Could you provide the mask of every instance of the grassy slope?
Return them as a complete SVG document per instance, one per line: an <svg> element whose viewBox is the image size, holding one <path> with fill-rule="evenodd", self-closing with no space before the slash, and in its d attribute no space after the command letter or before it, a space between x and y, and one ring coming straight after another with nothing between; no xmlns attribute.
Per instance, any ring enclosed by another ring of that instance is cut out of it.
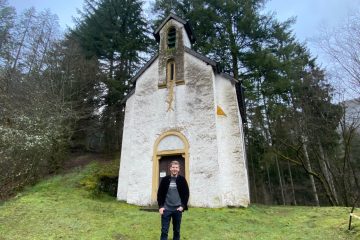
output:
<svg viewBox="0 0 360 240"><path fill-rule="evenodd" d="M95 197L80 185L81 179L92 174L97 165L91 165L82 170L62 176L58 176L42 182L30 188L14 199L0 204L0 239L137 239L159 239L160 219L158 213L140 211L138 207L119 202L107 196ZM345 208L286 207L276 206L260 206L256 205L245 209L226 208L222 209L214 209L192 208L183 215L182 234L182 239L200 240L205 239L360 239L360 220L354 220L354 228L351 232L347 231L348 215L349 209Z"/></svg>

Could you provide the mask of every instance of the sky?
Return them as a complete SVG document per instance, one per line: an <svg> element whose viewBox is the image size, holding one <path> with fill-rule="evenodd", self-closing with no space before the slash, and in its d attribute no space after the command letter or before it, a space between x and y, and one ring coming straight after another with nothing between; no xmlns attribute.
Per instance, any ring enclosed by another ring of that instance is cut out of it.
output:
<svg viewBox="0 0 360 240"><path fill-rule="evenodd" d="M77 16L77 8L81 9L82 7L83 0L8 0L9 5L15 7L18 13L19 13L26 9L31 7L35 7L38 12L45 9L50 9L51 12L58 15L61 28L65 30L68 25L70 27L74 25L72 20L72 16Z"/></svg>
<svg viewBox="0 0 360 240"><path fill-rule="evenodd" d="M296 17L296 22L293 26L293 30L297 39L302 42L305 42L314 57L318 57L318 61L323 67L327 67L330 61L316 46L316 40L320 35L320 31L326 28L329 29L335 28L344 22L350 14L354 14L356 12L360 12L360 0L270 0L267 5L265 12L276 12L276 18L282 21L292 17Z"/></svg>
<svg viewBox="0 0 360 240"><path fill-rule="evenodd" d="M274 12L279 20L283 21L291 17L296 17L297 20L293 27L294 32L298 40L302 42L306 42L313 56L318 56L318 62L324 67L328 66L329 61L316 47L313 40L319 35L319 30L324 27L332 28L340 24L346 19L347 15L355 11L360 11L360 0L268 0L264 12ZM59 25L65 30L67 26L72 27L74 24L72 20L72 16L77 16L77 9L81 9L82 7L83 0L8 0L9 4L14 7L20 12L27 8L33 6L39 11L45 9L50 9L52 13L58 14L59 20Z"/></svg>

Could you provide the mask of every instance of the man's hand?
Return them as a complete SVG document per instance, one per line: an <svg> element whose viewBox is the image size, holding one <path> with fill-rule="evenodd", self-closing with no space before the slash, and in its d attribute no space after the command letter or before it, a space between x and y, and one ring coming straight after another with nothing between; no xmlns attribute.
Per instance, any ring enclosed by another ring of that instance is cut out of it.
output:
<svg viewBox="0 0 360 240"><path fill-rule="evenodd" d="M163 207L159 209L160 216L161 215L163 215L165 208Z"/></svg>
<svg viewBox="0 0 360 240"><path fill-rule="evenodd" d="M183 207L181 205L178 209L177 207L177 211L183 212L181 211L183 211Z"/></svg>

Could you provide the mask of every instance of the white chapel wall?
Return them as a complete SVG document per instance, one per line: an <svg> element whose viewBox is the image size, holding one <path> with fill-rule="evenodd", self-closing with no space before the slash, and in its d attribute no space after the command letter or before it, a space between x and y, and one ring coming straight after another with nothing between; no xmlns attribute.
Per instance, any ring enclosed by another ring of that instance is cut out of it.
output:
<svg viewBox="0 0 360 240"><path fill-rule="evenodd" d="M158 121L157 110L159 108L157 87L158 67L158 60L155 60L153 63L137 80L135 92L127 102L127 109L129 100L134 102L129 106L131 109L132 120L131 124L124 122L124 130L123 139L130 139L130 142L123 143L121 158L121 165L125 165L129 167L125 173L121 167L119 178L119 189L118 198L121 199L119 195L123 188L127 189L126 200L128 203L140 205L146 205L150 204L151 197L152 171L152 149L154 141L152 137L151 139L153 128L152 123ZM127 182L121 183L122 176L127 176ZM126 148L125 144L131 146Z"/></svg>
<svg viewBox="0 0 360 240"><path fill-rule="evenodd" d="M158 146L157 151L175 150L181 149L185 149L185 145L183 141L177 136L173 135L169 135L169 136L164 137L160 142Z"/></svg>
<svg viewBox="0 0 360 240"><path fill-rule="evenodd" d="M221 204L218 192L220 187L218 184L218 172L217 147L215 109L214 88L213 84L214 78L212 67L201 60L185 52L185 80L187 91L186 101L183 101L184 108L181 112L189 118L190 147L190 189L191 195L190 200L190 204L194 206L211 207L219 207Z"/></svg>
<svg viewBox="0 0 360 240"><path fill-rule="evenodd" d="M167 131L173 130L181 132L188 140L190 146L189 150L190 190L190 204L194 206L211 207L221 207L221 200L219 194L219 183L217 153L216 125L213 84L214 78L212 67L189 54L185 54L185 85L180 85L175 87L173 111L166 112L168 106L166 100L168 93L168 89L158 89L157 82L158 70L157 60L149 67L137 81L136 90L131 98L134 102L132 106L132 128L124 132L124 139L131 137L130 148L123 148L122 161L129 162L120 170L119 184L123 184L120 179L126 178L126 174L122 173L122 169L130 169L127 178L127 194L125 195L119 186L119 199L126 198L128 203L143 205L151 204L152 170L152 159L154 143L161 134ZM124 156L132 156L128 159Z"/></svg>
<svg viewBox="0 0 360 240"><path fill-rule="evenodd" d="M216 75L216 103L225 112L226 116L216 114L218 143L218 153L220 173L220 179L222 195L222 204L232 206L247 206L249 203L249 190L244 141L242 122L237 103L235 87L233 82L219 75Z"/></svg>
<svg viewBox="0 0 360 240"><path fill-rule="evenodd" d="M131 132L133 128L133 108L135 96L133 95L127 100L125 110L125 115L123 133L124 137L122 143L121 162L119 172L118 190L117 195L118 200L127 200L128 182L131 167L131 163L132 155L131 157L132 149L132 145L131 140L132 134Z"/></svg>

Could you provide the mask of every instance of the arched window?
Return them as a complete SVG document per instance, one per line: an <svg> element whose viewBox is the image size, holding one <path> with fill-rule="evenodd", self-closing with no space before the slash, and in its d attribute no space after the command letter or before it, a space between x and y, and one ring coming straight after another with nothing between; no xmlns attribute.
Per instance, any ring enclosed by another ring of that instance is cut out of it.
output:
<svg viewBox="0 0 360 240"><path fill-rule="evenodd" d="M169 60L167 64L167 82L169 82L175 80L175 61L173 60Z"/></svg>
<svg viewBox="0 0 360 240"><path fill-rule="evenodd" d="M174 48L175 48L176 42L176 29L175 27L171 27L168 32L167 38L168 46L169 49Z"/></svg>

